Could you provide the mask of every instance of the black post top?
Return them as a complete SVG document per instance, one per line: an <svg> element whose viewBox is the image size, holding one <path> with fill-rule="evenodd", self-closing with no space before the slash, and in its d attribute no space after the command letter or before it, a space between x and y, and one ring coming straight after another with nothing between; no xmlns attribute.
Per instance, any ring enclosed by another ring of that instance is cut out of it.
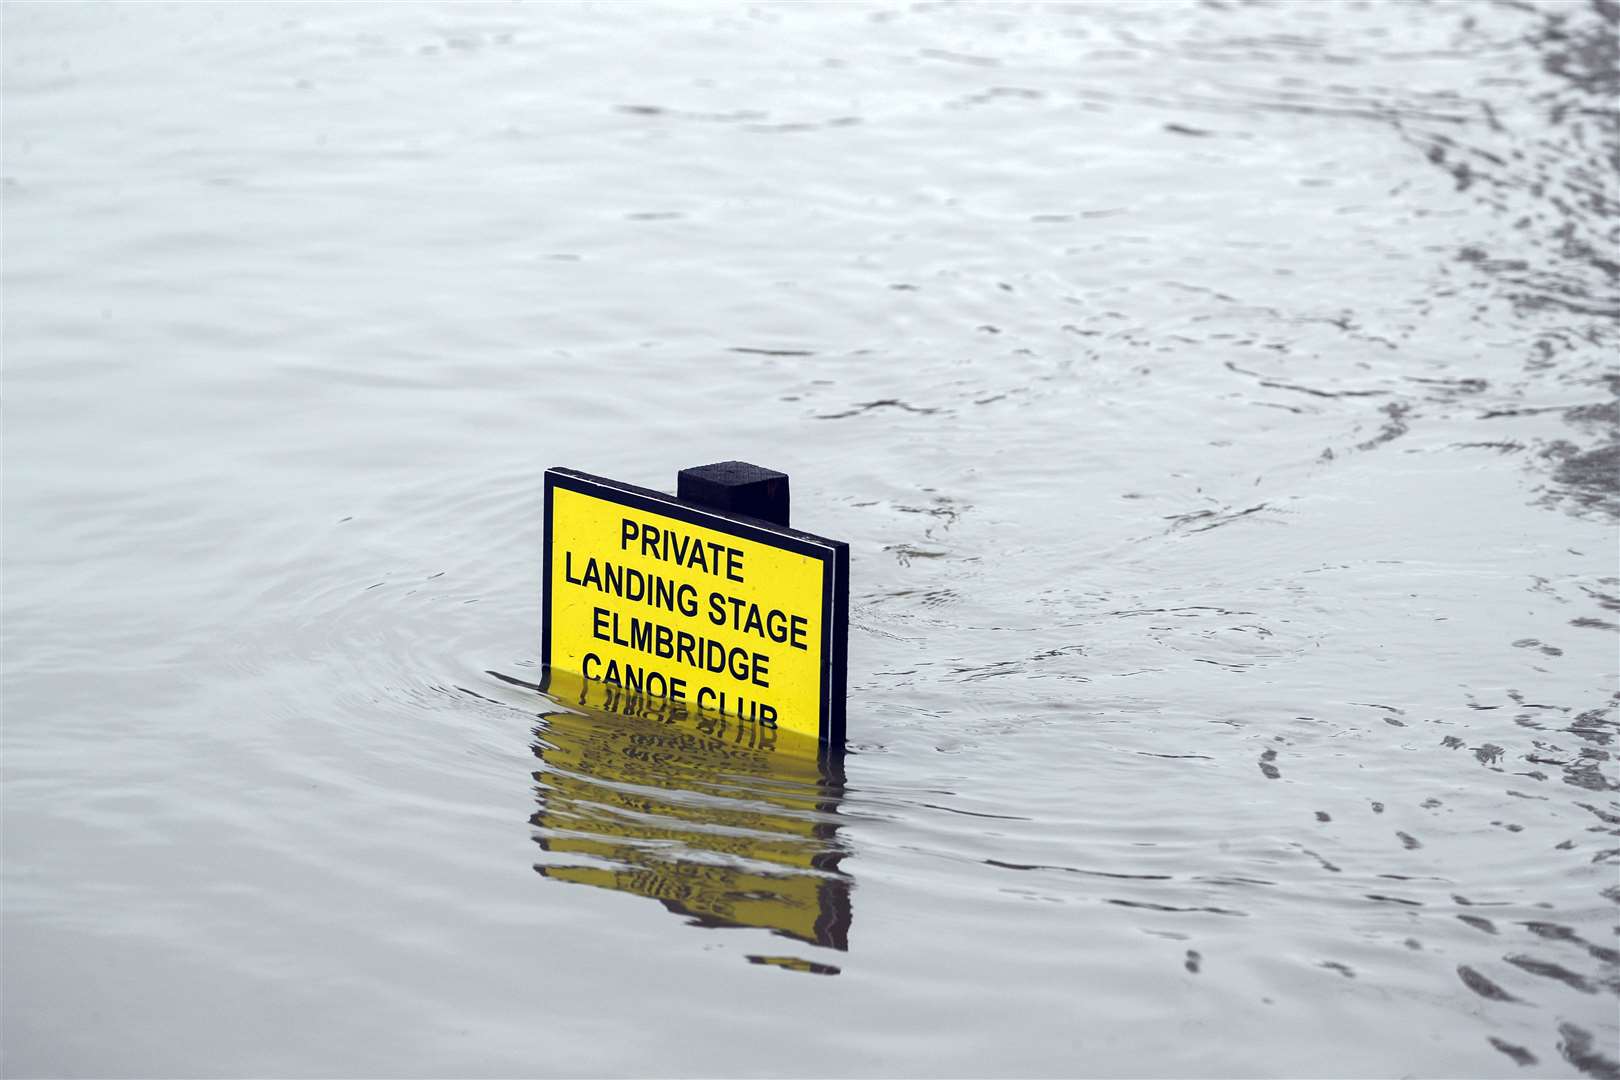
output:
<svg viewBox="0 0 1620 1080"><path fill-rule="evenodd" d="M739 461L728 461L680 470L677 495L680 500L716 510L753 517L785 527L789 527L789 478L787 474Z"/></svg>

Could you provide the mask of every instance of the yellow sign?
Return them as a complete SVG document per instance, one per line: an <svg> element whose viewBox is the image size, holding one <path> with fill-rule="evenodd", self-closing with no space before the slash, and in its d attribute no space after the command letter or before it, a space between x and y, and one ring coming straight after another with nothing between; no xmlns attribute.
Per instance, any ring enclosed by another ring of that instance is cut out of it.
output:
<svg viewBox="0 0 1620 1080"><path fill-rule="evenodd" d="M532 817L536 842L548 855L535 868L543 877L651 898L700 926L762 928L786 937L839 950L847 949L850 879L839 866L844 851L836 836L840 780L827 764L794 752L797 737L748 722L682 709L671 700L640 697L616 687L559 673L545 691L561 706L547 712L535 751L544 766L535 775L540 810Z"/></svg>
<svg viewBox="0 0 1620 1080"><path fill-rule="evenodd" d="M848 588L848 545L783 527L682 502L667 495L568 470L546 472L545 602L541 655L546 670L573 674L637 695L816 740L824 753L843 750Z"/></svg>

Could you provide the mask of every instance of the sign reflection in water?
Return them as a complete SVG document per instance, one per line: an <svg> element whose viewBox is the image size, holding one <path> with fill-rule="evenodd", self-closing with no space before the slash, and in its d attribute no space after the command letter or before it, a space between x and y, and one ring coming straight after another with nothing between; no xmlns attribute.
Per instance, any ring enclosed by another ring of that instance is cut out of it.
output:
<svg viewBox="0 0 1620 1080"><path fill-rule="evenodd" d="M847 951L852 880L839 865L845 853L836 835L843 772L837 761L818 761L816 742L732 717L714 716L663 700L636 697L611 686L553 672L545 693L560 704L544 713L533 750L544 766L534 774L539 808L531 819L535 840L548 856L534 867L542 877L644 896L699 926L759 928L821 947ZM750 960L827 974L838 969L793 958L750 956Z"/></svg>

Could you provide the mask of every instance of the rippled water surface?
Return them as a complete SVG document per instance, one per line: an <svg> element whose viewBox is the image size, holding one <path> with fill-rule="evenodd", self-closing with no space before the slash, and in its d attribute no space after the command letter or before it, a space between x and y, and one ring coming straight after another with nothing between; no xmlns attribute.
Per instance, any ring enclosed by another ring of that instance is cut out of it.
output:
<svg viewBox="0 0 1620 1080"><path fill-rule="evenodd" d="M1620 1076L1620 808L1616 786L1620 370L1615 3L1259 4L1209 1L1061 6L537 7L7 4L4 16L4 1068L7 1075L878 1074ZM538 694L542 469L563 464L667 491L678 468L737 457L792 474L796 526L851 542L850 756L819 768L716 724L672 723L655 708Z"/></svg>

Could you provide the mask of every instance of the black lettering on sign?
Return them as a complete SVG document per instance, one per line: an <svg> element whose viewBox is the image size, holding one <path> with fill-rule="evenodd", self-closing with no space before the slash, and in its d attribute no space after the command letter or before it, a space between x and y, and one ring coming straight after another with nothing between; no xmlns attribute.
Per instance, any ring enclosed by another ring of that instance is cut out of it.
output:
<svg viewBox="0 0 1620 1080"><path fill-rule="evenodd" d="M709 597L709 620L713 625L727 627L805 651L809 649L807 641L808 621L804 615L790 614L778 608L763 608L755 602L713 591Z"/></svg>
<svg viewBox="0 0 1620 1080"><path fill-rule="evenodd" d="M690 665L712 673L728 673L737 680L768 688L769 656L727 645L719 641L672 630L669 626L633 615L626 617L626 629L621 633L621 615L599 605L591 610L591 633L593 638L633 651L650 654L664 660L682 660Z"/></svg>
<svg viewBox="0 0 1620 1080"><path fill-rule="evenodd" d="M667 526L663 527L623 517L620 524L620 550L629 550L632 543L637 544L642 557L671 563L718 576L723 573L731 581L742 583L743 551L714 541L701 540L675 531Z"/></svg>
<svg viewBox="0 0 1620 1080"><path fill-rule="evenodd" d="M564 556L564 580L569 584L597 591L601 593L695 618L699 610L698 591L695 585L658 575L647 574L637 568L620 566L610 561L599 562L592 556L582 560L583 569L576 573L573 551L565 551Z"/></svg>

